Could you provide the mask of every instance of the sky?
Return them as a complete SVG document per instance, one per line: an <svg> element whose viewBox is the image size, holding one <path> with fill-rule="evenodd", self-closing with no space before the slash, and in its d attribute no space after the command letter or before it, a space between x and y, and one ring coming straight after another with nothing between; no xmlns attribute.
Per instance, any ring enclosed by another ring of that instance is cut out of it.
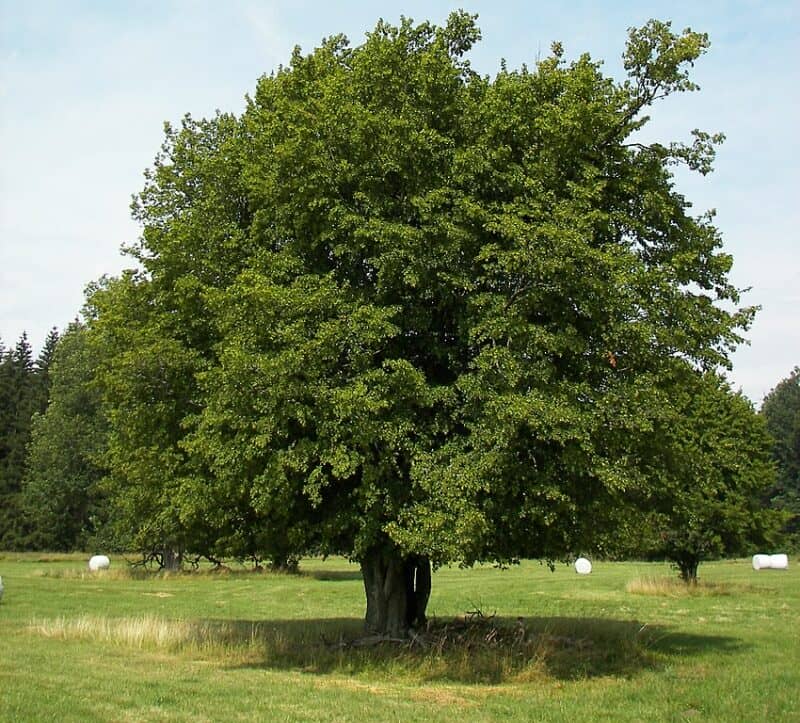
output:
<svg viewBox="0 0 800 723"><path fill-rule="evenodd" d="M654 17L710 34L711 50L697 62L692 74L702 90L666 100L653 109L649 135L663 142L689 139L692 128L727 134L712 175L677 174L678 189L691 200L697 215L714 207L725 250L734 256L732 283L748 290L742 303L762 306L747 336L749 343L733 353L730 380L756 404L800 362L800 133L800 4L799 0L672 2L627 1L551 3L508 0L448 2L257 0L0 0L0 341L12 347L24 330L37 349L51 327L62 328L80 313L85 285L104 274L113 275L135 264L119 250L137 239L141 229L130 219L130 197L143 187L143 171L151 164L162 141L164 120L176 123L186 112L200 118L220 110L240 113L259 76L287 63L295 44L310 52L322 38L342 32L358 45L380 17L395 23L403 16L440 23L457 7L478 14L484 40L469 55L475 70L493 76L504 58L510 69L546 56L553 40L562 41L568 59L588 51L616 79L625 76L620 58L628 29Z"/></svg>

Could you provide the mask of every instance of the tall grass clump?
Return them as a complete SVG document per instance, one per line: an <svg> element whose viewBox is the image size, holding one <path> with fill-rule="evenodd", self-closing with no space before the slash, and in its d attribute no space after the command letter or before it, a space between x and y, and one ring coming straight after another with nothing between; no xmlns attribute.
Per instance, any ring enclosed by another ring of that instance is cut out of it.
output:
<svg viewBox="0 0 800 723"><path fill-rule="evenodd" d="M689 584L680 579L667 577L654 577L645 576L635 578L627 583L625 589L629 594L673 597L731 595L734 591L734 586L725 583L709 582L699 580L695 583Z"/></svg>
<svg viewBox="0 0 800 723"><path fill-rule="evenodd" d="M39 570L34 573L34 576L54 579L75 580L139 580L155 578L158 574L139 568L126 567L112 567L107 569L91 570L87 568L60 568Z"/></svg>
<svg viewBox="0 0 800 723"><path fill-rule="evenodd" d="M32 620L28 628L45 637L63 640L88 640L141 649L164 649L174 652L186 651L216 653L222 656L263 650L267 647L276 652L283 650L284 635L278 631L271 631L266 623L239 621L199 621L171 620L152 615L118 618L85 615L74 618L59 617L54 619Z"/></svg>

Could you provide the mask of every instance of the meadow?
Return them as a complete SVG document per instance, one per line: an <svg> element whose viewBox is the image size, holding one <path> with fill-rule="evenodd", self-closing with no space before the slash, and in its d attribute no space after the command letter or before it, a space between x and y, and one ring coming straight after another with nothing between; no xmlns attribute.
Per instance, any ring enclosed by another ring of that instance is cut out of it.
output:
<svg viewBox="0 0 800 723"><path fill-rule="evenodd" d="M369 644L361 637L364 595L358 568L342 559L303 559L298 575L249 571L232 564L228 570L155 575L130 570L121 558L112 558L112 569L91 574L86 567L88 556L0 553L0 571L6 590L0 605L0 721L454 721L600 721L800 721L800 572L792 559L789 570L753 571L747 559L703 564L695 591L674 583L675 572L661 563L596 563L591 575L578 577L568 565L551 570L534 561L507 570L443 568L434 574L429 631L408 643Z"/></svg>

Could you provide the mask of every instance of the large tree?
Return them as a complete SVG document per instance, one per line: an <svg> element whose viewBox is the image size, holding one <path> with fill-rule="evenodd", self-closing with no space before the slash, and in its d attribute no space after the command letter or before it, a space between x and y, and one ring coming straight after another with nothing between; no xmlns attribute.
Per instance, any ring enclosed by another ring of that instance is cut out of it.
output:
<svg viewBox="0 0 800 723"><path fill-rule="evenodd" d="M691 217L687 201L674 187L669 167L678 162L707 173L719 138L695 130L693 144L641 144L638 134L656 100L694 88L687 69L708 48L707 36L654 21L632 32L624 57L629 79L615 83L586 55L567 63L560 46L532 68L502 69L493 80L473 73L465 56L480 36L473 17L455 12L444 26L379 23L358 48L337 35L306 56L296 49L289 65L261 79L241 119L225 115L171 129L134 209L145 230L133 252L143 268L95 293L93 328L105 346L103 378L110 421L110 483L131 511L151 508L146 527L178 544L243 535L267 553L338 552L360 561L364 577L369 630L394 636L424 622L432 564L561 557L592 544L595 533L614 522L630 491L650 484L640 462L657 414L669 400L676 369L723 366L753 312L735 309L740 295L727 279L731 261L709 216Z"/></svg>

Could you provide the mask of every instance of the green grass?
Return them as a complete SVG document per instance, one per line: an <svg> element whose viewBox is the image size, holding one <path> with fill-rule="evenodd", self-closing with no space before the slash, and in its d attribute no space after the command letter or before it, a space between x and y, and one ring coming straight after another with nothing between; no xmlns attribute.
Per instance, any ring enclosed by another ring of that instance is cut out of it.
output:
<svg viewBox="0 0 800 723"><path fill-rule="evenodd" d="M633 721L800 721L800 575L792 560L789 571L753 571L746 560L701 565L701 583L691 592L671 582L674 573L664 564L595 562L593 574L583 577L562 566L553 573L533 561L503 572L490 567L435 572L430 606L431 630L415 643L358 646L364 602L359 570L342 560L305 560L298 576L240 571L153 575L127 570L120 559L106 572L88 573L85 556L0 554L0 571L7 591L0 605L0 720L40 721L316 721L406 720Z"/></svg>

